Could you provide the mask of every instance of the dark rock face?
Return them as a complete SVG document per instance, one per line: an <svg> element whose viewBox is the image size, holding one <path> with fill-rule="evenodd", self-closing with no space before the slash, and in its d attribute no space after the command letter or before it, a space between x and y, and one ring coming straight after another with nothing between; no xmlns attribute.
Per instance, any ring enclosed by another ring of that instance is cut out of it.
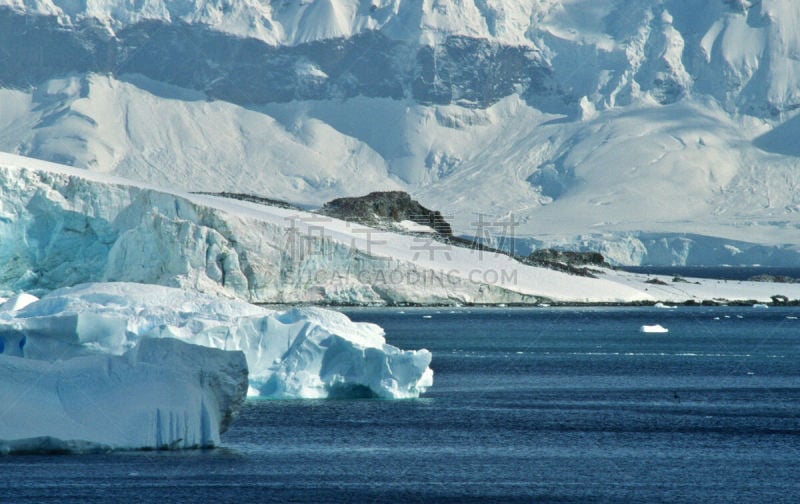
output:
<svg viewBox="0 0 800 504"><path fill-rule="evenodd" d="M558 263L562 263L573 266L600 266L609 267L603 255L597 252L583 252L563 251L552 249L541 249L529 254L528 259L535 262Z"/></svg>
<svg viewBox="0 0 800 504"><path fill-rule="evenodd" d="M464 106L488 107L502 97L514 93L515 87L545 89L550 78L550 70L540 61L538 52L524 48L501 46L483 40L459 36L449 36L443 45L434 47L424 46L417 51L418 74L414 75L413 86L413 97L421 103L432 104L457 103Z"/></svg>
<svg viewBox="0 0 800 504"><path fill-rule="evenodd" d="M285 102L296 100L341 99L359 96L414 100L422 104L458 104L470 107L486 107L517 91L552 92L551 71L538 52L529 48L504 46L485 40L453 35L434 48L391 39L377 31L370 31L347 38L325 40L288 47L270 45L256 39L243 38L212 30L208 26L180 22L166 23L150 20L133 24L111 35L95 21L85 20L72 27L60 26L56 17L23 15L9 8L0 9L0 86L26 88L48 79L75 73L97 72L117 75L140 74L156 81L203 92L210 97L243 105Z"/></svg>
<svg viewBox="0 0 800 504"><path fill-rule="evenodd" d="M400 191L389 191L387 192L374 192L362 197L342 198L335 199L325 204L319 213L348 221L352 221L371 226L377 226L389 222L412 221L421 225L431 227L439 234L448 237L452 236L451 226L444 219L439 211L434 211L424 207L407 193Z"/></svg>
<svg viewBox="0 0 800 504"><path fill-rule="evenodd" d="M540 249L532 253L526 257L516 257L521 263L552 269L574 275L596 278L595 274L601 272L591 267L610 267L601 254L596 252L583 252L563 251L552 249Z"/></svg>

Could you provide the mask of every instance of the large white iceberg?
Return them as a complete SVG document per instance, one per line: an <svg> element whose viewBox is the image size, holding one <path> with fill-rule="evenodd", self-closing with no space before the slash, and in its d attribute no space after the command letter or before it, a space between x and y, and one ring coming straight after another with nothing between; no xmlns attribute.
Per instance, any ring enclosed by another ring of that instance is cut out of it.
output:
<svg viewBox="0 0 800 504"><path fill-rule="evenodd" d="M432 384L431 355L428 350L404 351L385 343L383 329L372 323L354 323L341 313L324 309L307 307L276 311L234 300L223 299L180 289L131 283L97 283L59 289L16 311L0 312L0 338L4 339L5 354L11 353L34 359L48 359L53 356L72 357L96 353L123 355L144 338L174 338L185 342L223 350L242 350L247 358L251 394L276 398L322 398L360 395L387 398L416 398Z"/></svg>
<svg viewBox="0 0 800 504"><path fill-rule="evenodd" d="M0 345L4 347L0 359L0 453L20 452L87 451L114 449L167 449L211 447L219 444L221 432L225 430L245 399L247 388L247 369L242 352L227 352L188 344L172 339L143 339L133 348L121 355L96 354L64 359L64 355L51 354L49 360L26 358L28 337L24 332L5 329L0 332ZM31 342L35 345L45 338L37 335Z"/></svg>

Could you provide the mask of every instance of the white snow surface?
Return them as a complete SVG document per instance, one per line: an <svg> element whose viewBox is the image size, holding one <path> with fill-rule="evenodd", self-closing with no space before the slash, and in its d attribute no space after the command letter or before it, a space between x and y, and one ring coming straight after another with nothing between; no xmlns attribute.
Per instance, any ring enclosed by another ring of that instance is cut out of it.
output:
<svg viewBox="0 0 800 504"><path fill-rule="evenodd" d="M242 352L227 352L188 344L172 339L142 339L122 355L90 354L80 356L58 351L30 358L26 355L29 345L40 351L44 349L49 339L58 340L58 336L48 336L0 326L0 374L3 384L0 390L0 453L19 452L76 452L119 449L174 449L212 447L220 444L220 437L244 401L247 389L247 366Z"/></svg>
<svg viewBox="0 0 800 504"><path fill-rule="evenodd" d="M245 303L173 288L130 283L95 283L60 289L15 312L0 312L0 337L5 339L3 355L20 355L28 358L50 360L96 353L122 355L147 338L171 338L195 345L229 351L242 351L246 357L251 391L263 397L278 398L319 398L363 395L387 398L416 398L432 384L431 355L427 350L403 351L386 343L383 330L375 324L353 322L339 312L312 307L275 311Z"/></svg>
<svg viewBox="0 0 800 504"><path fill-rule="evenodd" d="M548 269L524 265L505 255L441 244L426 236L399 234L370 228L307 212L208 196L163 191L115 177L8 154L0 154L0 267L0 294L11 295L23 291L38 294L80 283L118 281L148 283L204 291L255 302L291 303L314 302L365 304L431 303L536 303L544 300L580 302L680 301L719 298L767 301L776 293L800 300L800 284L780 284L699 280L695 283L676 283L665 277L665 286L644 283L646 276L601 269L596 278L574 276Z"/></svg>
<svg viewBox="0 0 800 504"><path fill-rule="evenodd" d="M10 298L0 301L0 312L12 312L17 311L39 300L37 297L27 293L22 293L15 295Z"/></svg>
<svg viewBox="0 0 800 504"><path fill-rule="evenodd" d="M436 45L449 35L472 37L507 46L535 48L565 93L558 108L513 94L486 108L423 105L407 100L360 97L246 107L206 99L202 92L177 89L136 76L72 75L33 84L26 90L0 89L0 149L187 190L230 190L313 204L381 189L404 189L450 218L458 234L475 233L475 212L501 219L513 215L519 222L516 235L549 246L600 248L616 264L714 262L713 249L735 240L797 252L800 248L800 152L796 145L800 99L800 13L795 0L732 1L652 0L433 0L317 0L294 2L244 0L160 1L0 0L17 11L60 16L65 28L82 19L95 18L113 31L144 19L205 24L224 32L256 38L274 45L293 45L378 30L394 39ZM666 251L637 236L637 232L698 235L718 239L714 244L693 240L694 258L678 245ZM725 256L734 265L736 254Z"/></svg>
<svg viewBox="0 0 800 504"><path fill-rule="evenodd" d="M627 106L615 106L581 122L541 111L513 95L486 109L465 109L455 105L427 106L405 101L361 97L343 101L294 102L246 108L222 101L179 97L189 92L175 90L170 97L148 91L156 85L141 78L126 82L107 76L90 75L53 80L31 92L0 90L0 149L40 159L59 160L83 168L182 190L243 192L316 206L337 197L361 195L378 190L407 190L426 207L438 209L458 234L476 235L477 214L485 215L494 237L504 232L500 223L515 219L514 237L547 246L600 250L616 264L715 264L714 250L734 241L800 251L800 158L789 150L800 124L790 112L783 123L728 113L717 103L690 97L664 106L643 100ZM660 247L636 236L641 232L662 236L693 234L714 239L693 241L691 250L674 247L661 254ZM726 264L738 264L734 253L725 255Z"/></svg>
<svg viewBox="0 0 800 504"><path fill-rule="evenodd" d="M291 45L335 38L347 38L366 31L379 30L396 39L427 41L446 35L460 35L476 37L490 37L513 44L532 44L525 32L531 27L533 11L538 10L536 4L506 0L488 2L452 0L421 1L399 0L309 0L290 2L278 0L151 0L144 2L113 0L78 2L67 0L0 0L0 6L8 6L22 12L56 16L66 26L85 19L95 19L112 31L145 20L208 25L216 30L244 37L256 38L273 45Z"/></svg>

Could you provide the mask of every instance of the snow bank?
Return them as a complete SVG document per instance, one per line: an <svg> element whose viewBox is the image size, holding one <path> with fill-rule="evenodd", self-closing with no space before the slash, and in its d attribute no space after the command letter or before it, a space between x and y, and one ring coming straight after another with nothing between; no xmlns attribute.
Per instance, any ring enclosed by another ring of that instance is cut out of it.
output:
<svg viewBox="0 0 800 504"><path fill-rule="evenodd" d="M37 297L26 293L21 293L5 300L0 301L0 312L11 312L19 310L39 300Z"/></svg>
<svg viewBox="0 0 800 504"><path fill-rule="evenodd" d="M15 351L25 354L25 330L15 333L0 328L0 343L5 343L5 350L0 357L0 374L3 384L0 390L0 453L19 452L74 452L116 449L177 449L215 446L245 399L247 387L247 366L242 352L228 352L191 345L172 339L144 339L122 355L97 354L65 359L57 354L50 354L50 361L8 355L10 339L14 339ZM34 340L47 337L29 335Z"/></svg>
<svg viewBox="0 0 800 504"><path fill-rule="evenodd" d="M173 288L127 283L98 283L57 290L16 312L0 313L0 337L4 338L6 353L37 359L45 359L53 355L76 357L99 352L122 355L144 338L174 338L185 342L223 350L242 350L247 357L251 390L265 397L296 398L317 398L360 395L394 398L416 397L432 384L431 355L427 350L403 351L385 343L383 330L375 324L352 322L342 313L316 308L296 308L285 311L269 310L239 301L227 300Z"/></svg>

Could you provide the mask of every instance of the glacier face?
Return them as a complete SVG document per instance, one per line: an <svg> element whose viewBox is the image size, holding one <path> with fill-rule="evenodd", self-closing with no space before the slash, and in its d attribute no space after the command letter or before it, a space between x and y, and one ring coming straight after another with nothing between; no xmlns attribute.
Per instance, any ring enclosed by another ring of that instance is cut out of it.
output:
<svg viewBox="0 0 800 504"><path fill-rule="evenodd" d="M735 299L769 299L770 284L731 289L717 285L652 291L642 278L628 277L612 270L597 271L597 278L570 275L558 271L524 264L507 255L433 241L429 233L405 234L363 226L315 213L211 196L158 190L117 177L0 153L0 276L0 296L11 296L21 291L39 294L85 282L134 282L182 288L255 302L285 303L392 304L538 303L544 300L574 302L684 301L708 296ZM624 257L624 253L655 254L687 260L710 250L721 256L771 257L789 262L795 252L787 248L778 255L768 249L748 249L745 243L729 240L709 240L698 250L691 244L701 242L702 236L685 239L678 234L669 240L641 234L627 237L624 247L614 249L613 257ZM603 243L602 238L581 237L581 243ZM28 301L13 297L9 303L23 305Z"/></svg>
<svg viewBox="0 0 800 504"><path fill-rule="evenodd" d="M239 301L222 299L179 289L130 283L96 283L55 290L42 298L15 311L0 311L0 333L4 349L0 354L43 360L57 358L75 358L97 354L124 355L148 339L163 338L226 351L242 351L247 360L251 395L274 398L320 398L359 395L387 398L416 398L432 384L431 355L427 350L403 351L386 343L382 328L373 324L352 322L342 313L316 308L296 308L285 311L270 310Z"/></svg>
<svg viewBox="0 0 800 504"><path fill-rule="evenodd" d="M0 153L0 216L0 239L10 246L0 249L0 292L29 291L39 293L84 282L121 281L165 285L236 297L252 302L292 303L301 302L376 304L535 303L544 297L555 300L633 301L650 298L647 293L606 278L573 277L557 271L525 265L506 255L432 241L430 237L379 230L308 212L203 195L160 191L115 177Z"/></svg>
<svg viewBox="0 0 800 504"><path fill-rule="evenodd" d="M235 1L126 3L113 1L78 3L55 0L2 0L0 42L9 49L0 58L0 149L183 189L243 191L310 204L376 190L403 189L450 218L459 234L474 234L475 212L498 219L512 215L518 219L517 235L526 240L576 245L575 237L601 234L611 248L625 248L632 233L644 233L668 240L682 234L697 236L695 257L717 257L704 244L725 239L773 249L763 256L785 257L784 248L796 252L800 210L798 152L793 146L798 129L798 13L791 0L697 2L682 0L404 1L318 0L300 3ZM631 248L617 257L641 257Z"/></svg>

